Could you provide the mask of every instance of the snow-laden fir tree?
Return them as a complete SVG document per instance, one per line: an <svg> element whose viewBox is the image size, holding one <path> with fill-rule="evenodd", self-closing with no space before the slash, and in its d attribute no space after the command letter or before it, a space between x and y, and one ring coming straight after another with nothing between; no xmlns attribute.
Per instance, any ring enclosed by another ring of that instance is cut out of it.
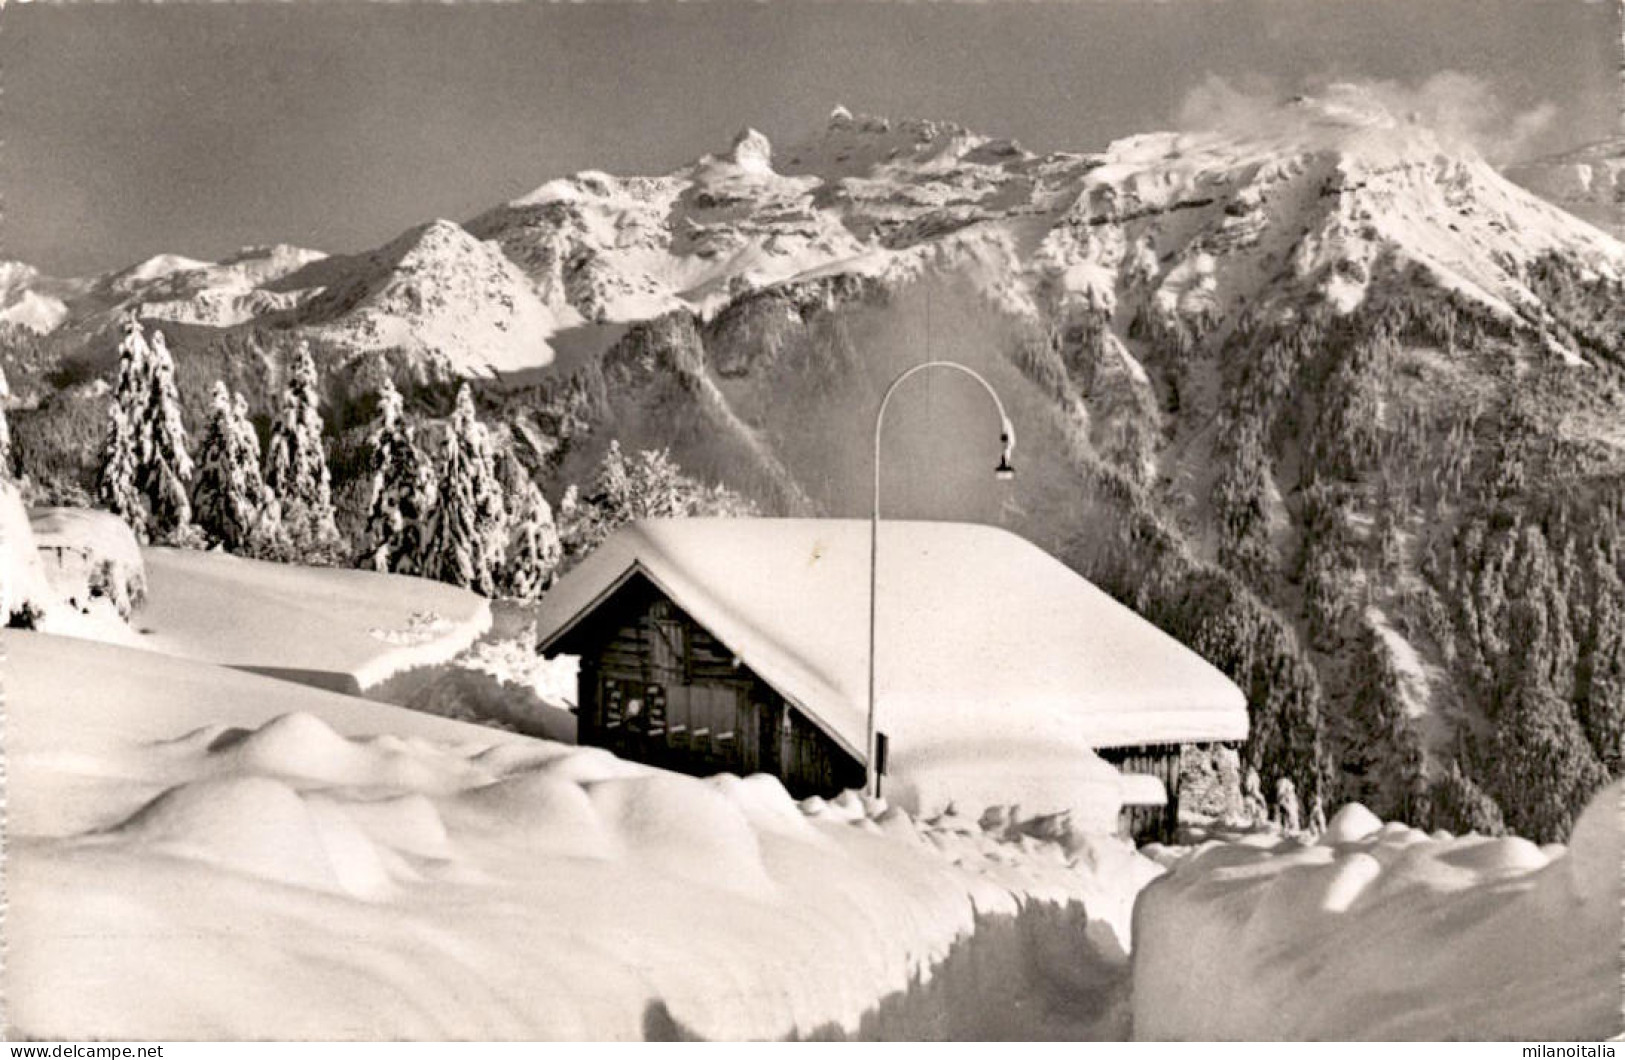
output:
<svg viewBox="0 0 1625 1060"><path fill-rule="evenodd" d="M97 497L99 502L130 525L140 539L145 540L148 508L136 483L140 459L140 442L137 427L138 415L148 404L151 350L138 323L133 318L127 321L119 350L118 370L108 412L109 424L104 442L97 484Z"/></svg>
<svg viewBox="0 0 1625 1060"><path fill-rule="evenodd" d="M387 377L379 391L379 421L369 440L371 479L365 542L359 564L383 572L418 573L423 557L424 525L432 502L433 488L425 466L426 460L414 441L412 428L405 418L402 395Z"/></svg>
<svg viewBox="0 0 1625 1060"><path fill-rule="evenodd" d="M465 383L460 390L454 418L466 417L466 423L471 424L470 443L476 460L475 497L477 522L485 531L485 549L490 556L493 579L500 583L509 545L509 514L502 479L499 474L497 453L490 430L476 419L471 390Z"/></svg>
<svg viewBox="0 0 1625 1060"><path fill-rule="evenodd" d="M173 360L162 331L155 331L149 349L150 356L145 408L136 423L139 452L136 483L148 502L148 535L157 539L176 539L182 536L191 521L190 486L193 470L182 419L180 400L175 382Z"/></svg>
<svg viewBox="0 0 1625 1060"><path fill-rule="evenodd" d="M233 407L238 459L245 472L245 480L249 486L252 500L256 507L254 521L250 529L249 549L252 554L266 556L288 552L288 543L282 527L280 503L265 482L261 470L259 436L250 417L247 399L240 391L233 396Z"/></svg>
<svg viewBox="0 0 1625 1060"><path fill-rule="evenodd" d="M504 590L506 595L522 600L536 600L550 582L563 554L563 548L551 509L541 491L529 477L522 473L511 520L510 543L504 574Z"/></svg>
<svg viewBox="0 0 1625 1060"><path fill-rule="evenodd" d="M572 484L561 501L557 522L566 553L573 558L581 558L617 528L638 519L707 515L745 516L757 514L753 504L722 486L707 486L684 475L667 450L645 450L628 459L617 442L612 440L598 467L588 495L583 499Z"/></svg>
<svg viewBox="0 0 1625 1060"><path fill-rule="evenodd" d="M437 495L424 548L423 575L491 596L496 594L502 559L500 548L506 537L506 514L488 434L476 417L471 392L465 383L459 393L442 447Z"/></svg>
<svg viewBox="0 0 1625 1060"><path fill-rule="evenodd" d="M233 396L222 382L214 383L210 416L197 460L198 470L193 496L195 520L211 541L229 550L257 554L270 551L274 545L278 521L277 505L261 478L257 436L248 418L246 401L241 394Z"/></svg>
<svg viewBox="0 0 1625 1060"><path fill-rule="evenodd" d="M265 482L280 505L282 526L292 547L303 556L330 556L340 544L332 503L330 475L325 455L317 373L308 343L300 343L284 392L283 402L272 428L266 463Z"/></svg>

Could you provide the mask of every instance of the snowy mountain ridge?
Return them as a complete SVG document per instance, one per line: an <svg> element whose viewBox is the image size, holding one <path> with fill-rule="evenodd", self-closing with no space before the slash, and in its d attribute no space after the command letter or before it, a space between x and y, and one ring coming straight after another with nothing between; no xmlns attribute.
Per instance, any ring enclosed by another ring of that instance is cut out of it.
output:
<svg viewBox="0 0 1625 1060"><path fill-rule="evenodd" d="M1588 220L1621 238L1625 238L1625 138L1613 138L1510 168L1507 174L1515 181L1575 214Z"/></svg>
<svg viewBox="0 0 1625 1060"><path fill-rule="evenodd" d="M1625 245L1506 181L1471 150L1388 113L1354 89L1335 89L1320 99L1295 101L1272 131L1151 133L1118 140L1098 154L1036 154L947 122L887 119L835 109L824 129L785 149L747 128L727 148L665 175L620 177L590 170L559 178L459 225L440 220L411 230L371 253L330 257L292 247L254 248L218 264L165 256L89 280L52 281L17 263L0 272L0 318L39 331L99 332L120 312L223 329L251 323L296 328L354 351L393 348L440 361L454 374L483 375L549 364L556 337L594 325L630 323L684 308L707 318L745 291L842 273L898 284L926 272L960 272L1006 311L1053 320L1079 310L1112 314L1118 332L1143 313L1169 328L1199 332L1234 308L1324 299L1346 310L1361 303L1371 285L1411 267L1505 316L1540 316L1524 271L1546 253L1572 256L1588 274L1625 277Z"/></svg>

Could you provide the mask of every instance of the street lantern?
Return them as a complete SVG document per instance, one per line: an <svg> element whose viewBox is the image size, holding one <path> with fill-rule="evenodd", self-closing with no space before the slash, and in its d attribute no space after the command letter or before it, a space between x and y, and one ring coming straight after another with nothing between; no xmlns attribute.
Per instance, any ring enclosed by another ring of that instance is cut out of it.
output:
<svg viewBox="0 0 1625 1060"><path fill-rule="evenodd" d="M1000 421L1000 457L993 474L997 481L1011 481L1016 475L1011 459L1015 443L1014 428L995 390L981 374L959 362L938 360L921 363L903 371L891 383L885 392L875 417L873 456L873 499L871 517L871 544L869 602L868 703L866 745L866 793L878 797L880 793L880 773L877 757L876 704L876 665L878 529L880 518L881 479L880 468L882 428L886 410L893 395L905 380L928 369L949 369L968 375L982 386L995 403Z"/></svg>

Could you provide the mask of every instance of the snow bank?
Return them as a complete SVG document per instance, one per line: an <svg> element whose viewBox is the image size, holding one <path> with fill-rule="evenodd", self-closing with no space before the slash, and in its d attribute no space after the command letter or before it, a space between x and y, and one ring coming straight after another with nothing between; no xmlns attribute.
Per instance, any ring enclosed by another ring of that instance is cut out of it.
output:
<svg viewBox="0 0 1625 1060"><path fill-rule="evenodd" d="M575 705L578 687L579 658L574 656L543 657L536 651L536 628L534 622L512 638L481 642L458 660L458 666L489 675L502 683L527 689L542 702L557 709L567 709Z"/></svg>
<svg viewBox="0 0 1625 1060"><path fill-rule="evenodd" d="M46 574L56 598L81 612L90 610L94 601L106 599L126 622L134 608L143 601L146 589L145 568L138 542L127 524L111 512L78 508L49 507L31 509L29 518L36 546L42 552Z"/></svg>
<svg viewBox="0 0 1625 1060"><path fill-rule="evenodd" d="M1077 835L1061 821L992 813L977 821L950 813L925 821L856 795L797 804L769 777L694 779L619 760L604 751L532 740L182 659L39 634L6 634L9 662L12 846L5 992L15 1033L43 1038L631 1038L685 1034L738 1039L874 1031L877 1012L899 1027L931 1005L921 983L939 963L959 954L935 1005L974 1006L978 974L1015 968L1076 989L1075 979L1124 980L1132 892L1159 869L1120 841ZM1005 925L996 965L963 948L990 917Z"/></svg>
<svg viewBox="0 0 1625 1060"><path fill-rule="evenodd" d="M54 597L36 546L30 523L19 492L14 484L0 480L0 617L8 618L28 608L42 614L54 604Z"/></svg>
<svg viewBox="0 0 1625 1060"><path fill-rule="evenodd" d="M1617 782L1596 797L1574 831L1571 848L1540 848L1520 838L1431 836L1398 823L1383 824L1357 804L1339 811L1318 843L1265 835L1157 854L1171 870L1143 892L1134 911L1133 999L1135 1035L1146 1039L1589 1039L1621 1032L1620 928L1621 800L1625 782Z"/></svg>
<svg viewBox="0 0 1625 1060"><path fill-rule="evenodd" d="M151 548L143 550L148 576L148 601L141 615L141 645L155 651L292 678L343 691L363 690L402 670L444 663L468 648L491 624L488 601L462 589L423 579L355 570L306 567L263 562L221 553Z"/></svg>

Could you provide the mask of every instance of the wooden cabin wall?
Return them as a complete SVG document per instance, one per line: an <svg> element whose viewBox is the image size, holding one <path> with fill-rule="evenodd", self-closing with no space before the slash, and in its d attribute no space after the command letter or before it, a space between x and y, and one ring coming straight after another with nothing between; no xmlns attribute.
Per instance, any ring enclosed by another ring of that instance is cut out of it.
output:
<svg viewBox="0 0 1625 1060"><path fill-rule="evenodd" d="M863 766L735 657L731 651L645 579L634 579L598 608L572 641L582 658L578 696L578 742L605 747L623 757L694 775L769 773L779 777L794 797L831 796L864 783Z"/></svg>
<svg viewBox="0 0 1625 1060"><path fill-rule="evenodd" d="M1116 748L1104 748L1097 751L1100 757L1123 772L1155 776L1162 781L1168 797L1165 806L1124 806L1120 822L1124 831L1137 842L1171 842L1175 840L1178 827L1179 784L1181 760L1181 744L1158 744Z"/></svg>

